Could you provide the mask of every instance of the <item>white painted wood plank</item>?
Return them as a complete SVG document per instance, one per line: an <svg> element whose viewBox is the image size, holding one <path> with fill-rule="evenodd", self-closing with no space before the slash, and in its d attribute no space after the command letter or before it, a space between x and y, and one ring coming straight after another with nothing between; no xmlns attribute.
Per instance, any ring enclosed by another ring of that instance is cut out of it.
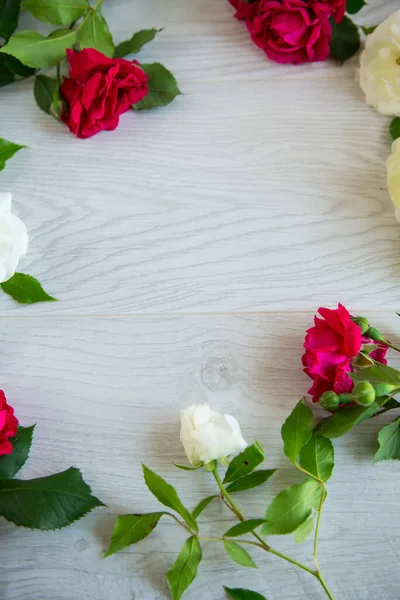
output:
<svg viewBox="0 0 400 600"><path fill-rule="evenodd" d="M267 451L267 466L282 468L255 500L253 494L237 496L249 516L262 515L269 499L283 487L299 479L282 454L279 427L310 381L300 372L301 340L313 314L292 313L245 317L208 316L164 318L2 318L2 385L23 424L38 423L31 459L21 475L31 478L64 469L72 464L80 466L93 491L109 505L109 511L102 509L64 531L45 534L18 529L6 523L0 522L2 590L2 600L79 600L83 598L102 600L163 600L168 598L164 576L184 540L173 524L162 523L156 533L143 543L105 561L100 560L113 525L113 516L119 512L151 510L157 506L144 486L139 464L142 460L178 487L183 500L191 507L214 490L210 477L201 473L186 474L174 468L170 462L185 460L179 441L178 410L187 404L207 400L220 410L236 415L248 440L258 439ZM400 533L398 514L398 464L389 462L371 466L378 421L365 423L336 444L336 471L328 487L329 491L321 531L321 564L337 600L396 600L400 586L398 540ZM269 600L319 600L323 597L315 581L274 558L253 553L261 569L254 573L231 564L221 548L206 544L198 579L187 595L187 600L223 599L222 585L246 586L263 592ZM204 532L223 533L233 521L217 504L203 519ZM398 318L388 313L367 313L372 322L395 341L399 330ZM290 537L273 540L276 547L306 561L311 553L311 543L295 547Z"/></svg>
<svg viewBox="0 0 400 600"><path fill-rule="evenodd" d="M399 250L400 229L395 222L385 182L385 161L389 150L388 119L374 113L366 104L355 81L356 60L342 67L329 63L301 67L283 66L269 62L249 40L243 25L234 21L228 2L168 0L105 3L118 41L141 26L166 25L164 32L139 55L143 61L163 60L177 75L184 94L166 109L145 113L123 115L119 130L84 141L74 139L66 130L38 110L30 93L31 81L1 89L0 109L1 135L28 145L1 174L1 189L14 191L16 209L26 222L32 235L29 253L20 268L39 277L50 293L62 301L23 309L27 315L107 313L132 314L253 311L314 308L316 296L325 304L337 298L364 307L398 308ZM396 2L375 2L365 9L364 22L376 23L394 10ZM2 296L0 310L4 314L21 314L21 308Z"/></svg>

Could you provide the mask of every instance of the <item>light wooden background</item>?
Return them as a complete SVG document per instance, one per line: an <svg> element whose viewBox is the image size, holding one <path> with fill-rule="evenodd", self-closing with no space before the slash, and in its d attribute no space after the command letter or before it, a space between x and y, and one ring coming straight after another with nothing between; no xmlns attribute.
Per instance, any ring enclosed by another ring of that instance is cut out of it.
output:
<svg viewBox="0 0 400 600"><path fill-rule="evenodd" d="M1 296L1 382L23 425L38 422L33 450L22 477L41 476L77 464L94 491L108 506L61 532L37 533L0 523L0 599L5 600L160 600L169 598L164 576L184 541L180 531L165 521L147 541L107 560L101 560L117 513L148 510L158 506L144 487L140 467L141 460L175 484L189 507L214 490L210 477L201 473L187 474L177 471L170 462L185 460L179 442L178 410L190 403L206 401L238 418L248 441L257 438L268 452L268 467L281 467L280 473L256 495L241 494L240 501L249 516L260 516L275 493L298 478L282 455L279 431L283 420L309 384L300 366L302 337L317 307L342 301L355 313L365 314L392 339L399 338L400 236L385 184L385 160L389 151L388 120L367 107L355 81L356 59L342 68L330 62L304 67L279 66L265 60L225 0L105 0L105 12L118 42L144 26L166 27L139 57L143 62L162 61L176 74L184 95L168 108L148 113L123 115L119 130L81 142L36 108L29 81L0 90L0 136L30 146L14 158L1 175L1 191L13 191L15 208L31 230L30 250L20 269L37 276L59 303L22 308ZM331 483L321 530L320 561L336 600L398 600L400 596L399 505L400 466L396 463L371 464L377 429L391 418L367 423L337 444L337 468ZM273 557L253 554L261 570L245 570L231 563L221 548L206 544L198 578L185 597L189 600L223 600L222 585L249 587L265 594L268 600L318 600L324 598L315 580ZM372 0L358 20L374 25L395 10L398 0ZM217 504L204 515L204 531L224 532L232 520ZM290 536L273 540L276 546L307 562L311 554L311 542L295 547Z"/></svg>

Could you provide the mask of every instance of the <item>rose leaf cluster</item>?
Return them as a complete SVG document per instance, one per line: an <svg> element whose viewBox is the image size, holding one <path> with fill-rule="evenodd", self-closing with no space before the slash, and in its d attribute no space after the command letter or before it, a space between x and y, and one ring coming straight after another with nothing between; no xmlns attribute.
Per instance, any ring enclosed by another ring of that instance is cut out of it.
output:
<svg viewBox="0 0 400 600"><path fill-rule="evenodd" d="M59 529L68 525L79 519L95 507L103 506L102 502L93 496L89 487L83 479L80 471L76 468L72 467L63 472L34 480L24 479L14 479L25 463L29 456L35 426L27 427L20 426L14 414L14 410L8 403L4 392L0 390L0 516L18 526L34 529L45 530Z"/></svg>

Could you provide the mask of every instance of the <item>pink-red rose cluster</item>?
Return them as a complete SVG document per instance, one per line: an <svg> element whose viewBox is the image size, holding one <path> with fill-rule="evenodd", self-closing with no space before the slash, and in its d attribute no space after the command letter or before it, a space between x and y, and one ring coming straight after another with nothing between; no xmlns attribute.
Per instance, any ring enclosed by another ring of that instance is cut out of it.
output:
<svg viewBox="0 0 400 600"><path fill-rule="evenodd" d="M370 357L382 364L387 365L386 357L387 347L383 344L375 342L362 335L360 327L353 322L349 313L343 305L339 304L337 309L320 308L318 312L322 318L315 317L313 327L308 330L304 344L305 352L302 358L305 373L313 380L313 385L308 391L314 402L318 402L322 394L327 391L333 391L338 394L351 392L354 384L349 375L352 371L351 361L357 356L361 349L362 344L372 343L379 346L370 353Z"/></svg>
<svg viewBox="0 0 400 600"><path fill-rule="evenodd" d="M14 414L14 410L7 402L4 392L0 390L0 455L7 455L12 453L12 444L9 439L13 437L17 434L18 421Z"/></svg>
<svg viewBox="0 0 400 600"><path fill-rule="evenodd" d="M332 32L330 17L339 23L343 20L346 8L346 0L258 0L247 2L243 0L228 0L236 9L236 18L245 21L251 37L255 44L264 50L268 58L280 63L291 63L298 64L306 62L323 61L329 57Z"/></svg>

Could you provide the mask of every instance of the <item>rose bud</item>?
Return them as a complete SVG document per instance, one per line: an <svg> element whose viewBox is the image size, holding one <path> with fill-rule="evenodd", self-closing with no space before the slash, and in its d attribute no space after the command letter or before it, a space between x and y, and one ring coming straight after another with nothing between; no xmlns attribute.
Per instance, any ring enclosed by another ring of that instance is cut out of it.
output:
<svg viewBox="0 0 400 600"><path fill-rule="evenodd" d="M369 327L369 323L367 319L364 317L353 317L352 320L356 325L358 325L361 330L362 335L363 334L367 331Z"/></svg>
<svg viewBox="0 0 400 600"><path fill-rule="evenodd" d="M205 405L193 405L181 411L180 415L181 423L181 427L180 438L188 459L192 465L196 466L202 463L208 464L212 461L226 457L242 451L248 446L242 435L239 424L235 418L226 414L222 415L215 411L211 410L207 403Z"/></svg>
<svg viewBox="0 0 400 600"><path fill-rule="evenodd" d="M337 394L332 391L328 391L323 394L322 395L319 401L319 404L324 408L329 411L334 411L338 408L339 404L339 398Z"/></svg>
<svg viewBox="0 0 400 600"><path fill-rule="evenodd" d="M355 389L352 395L355 402L361 406L366 407L370 406L375 400L375 396L376 396L374 388L370 382L365 381L358 384Z"/></svg>

